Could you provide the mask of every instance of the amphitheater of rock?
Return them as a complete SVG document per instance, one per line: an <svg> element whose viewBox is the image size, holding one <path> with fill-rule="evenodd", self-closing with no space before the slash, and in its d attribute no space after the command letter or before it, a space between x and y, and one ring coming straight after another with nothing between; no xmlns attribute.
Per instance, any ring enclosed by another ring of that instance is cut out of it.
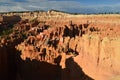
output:
<svg viewBox="0 0 120 80"><path fill-rule="evenodd" d="M100 15L102 14L96 15L75 15L61 12L53 11L49 11L47 12L34 12L12 13L5 13L0 15L0 31L2 32L8 29L10 25L12 29L12 31L8 34L6 35L2 33L3 35L0 36L0 80L119 80L120 78L120 62L119 64L120 58L120 18L119 20L120 15L113 14L109 15Z"/></svg>

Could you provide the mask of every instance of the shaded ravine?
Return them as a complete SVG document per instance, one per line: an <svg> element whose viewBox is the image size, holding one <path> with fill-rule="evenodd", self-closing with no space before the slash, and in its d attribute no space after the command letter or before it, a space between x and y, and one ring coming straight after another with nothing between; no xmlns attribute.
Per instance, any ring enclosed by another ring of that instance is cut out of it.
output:
<svg viewBox="0 0 120 80"><path fill-rule="evenodd" d="M0 75L1 73L0 78L2 80L16 80L16 76L15 78L17 71L17 61L16 63L17 59L16 57L18 56L18 52L15 47L15 46L21 42L23 40L20 39L18 40L14 40L16 41L9 43L11 44L5 45L4 46L0 48L0 58L1 56L0 60L1 64L0 63L1 66L0 67L3 67L1 68L0 69L1 70L3 71L0 71Z"/></svg>

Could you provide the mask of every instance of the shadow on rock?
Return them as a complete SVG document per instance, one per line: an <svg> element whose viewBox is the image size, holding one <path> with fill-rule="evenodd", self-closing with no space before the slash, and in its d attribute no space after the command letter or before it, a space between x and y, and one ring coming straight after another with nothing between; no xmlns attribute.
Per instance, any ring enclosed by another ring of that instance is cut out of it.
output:
<svg viewBox="0 0 120 80"><path fill-rule="evenodd" d="M59 72L61 72L57 70L60 70L60 67L46 62L40 62L36 60L32 60L32 61L28 59L26 61L22 62L23 63L19 66L18 73L18 79L20 76L21 80L60 80L61 75L60 77L59 73L60 74Z"/></svg>
<svg viewBox="0 0 120 80"><path fill-rule="evenodd" d="M17 78L19 78L16 80L95 80L85 74L82 70L82 68L75 62L74 62L73 58L68 58L66 61L66 68L62 69L59 64L61 59L61 56L58 56L55 60L54 62L58 65L54 65L46 62L42 62L35 60L26 59L26 60L21 62L21 64L19 64L18 72L17 76L18 74Z"/></svg>
<svg viewBox="0 0 120 80"><path fill-rule="evenodd" d="M87 75L83 72L81 67L75 62L74 61L72 57L70 59L69 57L66 61L66 68L62 70L62 78L61 76L62 79L60 80L95 80L93 79Z"/></svg>

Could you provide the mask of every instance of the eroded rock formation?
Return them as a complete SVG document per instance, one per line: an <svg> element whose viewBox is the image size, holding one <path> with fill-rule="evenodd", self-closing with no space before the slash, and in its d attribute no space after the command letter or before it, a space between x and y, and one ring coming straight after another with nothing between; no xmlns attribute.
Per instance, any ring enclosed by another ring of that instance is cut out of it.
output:
<svg viewBox="0 0 120 80"><path fill-rule="evenodd" d="M2 74L1 79L3 78L3 74L7 76L9 80L41 80L39 79L46 80L100 80L110 80L119 78L120 72L119 70L120 66L119 60L120 52L120 33L119 29L120 23L119 25L120 20L118 19L119 15L73 15L59 12L49 11L48 12L32 13L21 13L22 15L19 14L22 20L16 24L12 26L12 30L8 35L4 34L0 38L1 38L0 49L0 74ZM2 22L1 21L1 26L6 24ZM111 22L110 18L111 19L115 20Z"/></svg>

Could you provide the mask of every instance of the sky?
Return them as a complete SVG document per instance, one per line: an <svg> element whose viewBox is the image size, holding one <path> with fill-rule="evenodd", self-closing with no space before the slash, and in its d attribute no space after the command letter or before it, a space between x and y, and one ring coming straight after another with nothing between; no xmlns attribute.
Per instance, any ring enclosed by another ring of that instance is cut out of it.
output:
<svg viewBox="0 0 120 80"><path fill-rule="evenodd" d="M120 12L120 0L0 0L0 12L4 12L17 11L28 11L43 10L47 11L52 9L57 10L73 13L97 13L112 12Z"/></svg>

